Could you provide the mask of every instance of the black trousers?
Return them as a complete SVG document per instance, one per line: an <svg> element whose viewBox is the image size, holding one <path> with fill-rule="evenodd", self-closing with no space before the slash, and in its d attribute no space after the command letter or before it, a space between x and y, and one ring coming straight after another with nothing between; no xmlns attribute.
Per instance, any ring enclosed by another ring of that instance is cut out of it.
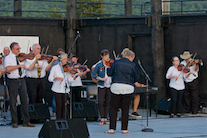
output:
<svg viewBox="0 0 207 138"><path fill-rule="evenodd" d="M107 115L109 111L109 108L111 96L110 88L98 88L98 105L101 118L107 118Z"/></svg>
<svg viewBox="0 0 207 138"><path fill-rule="evenodd" d="M76 102L81 102L81 87L83 86L77 86L75 87L70 87L72 92L73 97L73 101Z"/></svg>
<svg viewBox="0 0 207 138"><path fill-rule="evenodd" d="M42 103L43 95L44 97L45 85L45 78L27 78L26 82L27 84L27 89L29 98L29 102L30 104L35 103Z"/></svg>
<svg viewBox="0 0 207 138"><path fill-rule="evenodd" d="M171 106L171 113L175 114L180 113L182 112L182 108L183 106L182 102L184 90L177 90L173 88L170 88L170 92L172 101Z"/></svg>
<svg viewBox="0 0 207 138"><path fill-rule="evenodd" d="M8 79L8 87L10 95L10 105L11 111L12 123L15 124L13 123L18 123L17 110L16 104L17 102L17 94L18 92L20 97L21 103L21 113L23 120L23 124L25 124L29 123L30 118L28 112L27 94L27 91L25 79Z"/></svg>
<svg viewBox="0 0 207 138"><path fill-rule="evenodd" d="M129 107L132 96L132 94L119 95L111 93L111 102L110 123L110 129L112 129L116 130L117 113L120 106L121 104L122 116L122 124L121 129L123 130L127 130L128 128L128 121Z"/></svg>
<svg viewBox="0 0 207 138"><path fill-rule="evenodd" d="M58 93L54 92L56 105L56 119L65 119L65 94L63 93ZM66 94L66 100L68 98L68 94Z"/></svg>
<svg viewBox="0 0 207 138"><path fill-rule="evenodd" d="M185 102L184 106L185 110L185 112L190 112L191 110L189 109L192 109L192 113L197 113L199 108L198 106L199 100L198 85L198 78L196 79L191 82L185 84L184 98ZM190 103L191 101L192 99L192 108L190 107L191 103Z"/></svg>

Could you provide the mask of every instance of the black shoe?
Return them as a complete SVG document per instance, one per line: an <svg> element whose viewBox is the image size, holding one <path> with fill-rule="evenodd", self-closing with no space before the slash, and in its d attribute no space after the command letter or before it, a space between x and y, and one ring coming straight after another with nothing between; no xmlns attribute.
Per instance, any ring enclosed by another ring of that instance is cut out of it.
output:
<svg viewBox="0 0 207 138"><path fill-rule="evenodd" d="M175 116L171 114L170 117L171 118L173 118Z"/></svg>
<svg viewBox="0 0 207 138"><path fill-rule="evenodd" d="M179 115L178 113L177 117L181 117L180 113Z"/></svg>

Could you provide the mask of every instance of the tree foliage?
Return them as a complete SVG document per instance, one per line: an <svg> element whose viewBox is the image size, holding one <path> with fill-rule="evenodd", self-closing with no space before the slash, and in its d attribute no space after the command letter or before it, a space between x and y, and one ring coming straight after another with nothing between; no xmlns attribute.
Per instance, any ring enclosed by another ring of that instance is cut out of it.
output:
<svg viewBox="0 0 207 138"><path fill-rule="evenodd" d="M105 17L112 16L121 16L125 15L125 11L124 0L78 0L76 1L91 2L109 3L113 3L112 5L106 4L101 4L81 3L77 3L77 12L80 13L76 15L79 17L100 17L107 16ZM64 0L56 0L57 2L54 2L54 0L44 1L45 0L39 1L26 1L22 0L22 16L25 17L39 17L60 18L65 18L66 16L66 1L64 2L59 2L57 1L62 1ZM190 13L206 13L207 9L207 1L198 1L200 0L194 1L184 0L182 10L183 10L183 14ZM151 9L149 4L146 4L146 2L150 2L150 0L134 0L132 1L133 5L132 10L133 15L141 15L141 10L142 8L142 13L150 13ZM14 2L14 0L1 0L0 3L0 16L13 16ZM174 1L170 3L170 6L171 14L180 14L181 8L181 4L180 0L176 0L179 2ZM198 12L198 11L202 11L203 12Z"/></svg>

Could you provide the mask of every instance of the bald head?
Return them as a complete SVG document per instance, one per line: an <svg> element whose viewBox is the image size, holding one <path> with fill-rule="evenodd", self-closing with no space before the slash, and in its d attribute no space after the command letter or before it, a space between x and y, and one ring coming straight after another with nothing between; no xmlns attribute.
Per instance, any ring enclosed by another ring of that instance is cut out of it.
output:
<svg viewBox="0 0 207 138"><path fill-rule="evenodd" d="M35 44L32 46L32 50L34 54L35 55L36 55L40 54L41 50L41 46L39 44Z"/></svg>
<svg viewBox="0 0 207 138"><path fill-rule="evenodd" d="M5 46L7 47L4 47L3 52L5 56L9 55L10 51L9 47Z"/></svg>

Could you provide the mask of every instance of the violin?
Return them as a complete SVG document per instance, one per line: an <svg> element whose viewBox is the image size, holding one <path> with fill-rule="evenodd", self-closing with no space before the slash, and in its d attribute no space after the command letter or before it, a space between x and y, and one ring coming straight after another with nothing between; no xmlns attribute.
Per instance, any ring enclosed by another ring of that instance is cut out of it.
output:
<svg viewBox="0 0 207 138"><path fill-rule="evenodd" d="M111 67L111 66L114 62L113 58L112 60L111 58L110 60L105 62L105 65L107 65L102 67L101 69L105 69L106 67L107 66L110 67Z"/></svg>
<svg viewBox="0 0 207 138"><path fill-rule="evenodd" d="M35 55L29 55L24 53L20 53L18 56L18 60L21 62L27 59L31 59L29 60L34 59Z"/></svg>
<svg viewBox="0 0 207 138"><path fill-rule="evenodd" d="M33 55L29 54L21 53L18 55L18 60L21 62L27 59L31 59L29 60L34 59L35 55L31 54ZM41 58L38 60L45 60L45 59L50 62L51 60L52 62L53 57L54 56L50 55L41 54Z"/></svg>
<svg viewBox="0 0 207 138"><path fill-rule="evenodd" d="M0 64L2 64L2 57L0 57Z"/></svg>
<svg viewBox="0 0 207 138"><path fill-rule="evenodd" d="M180 66L179 64L177 68L179 72L180 71L183 71L185 73L189 73L190 72L190 68L186 67L182 64L180 64Z"/></svg>
<svg viewBox="0 0 207 138"><path fill-rule="evenodd" d="M71 72L69 73L74 74L79 73L77 71L73 69L72 64L69 62L67 62L64 66L63 64L63 68L64 72Z"/></svg>
<svg viewBox="0 0 207 138"><path fill-rule="evenodd" d="M202 60L196 59L192 59L194 60L189 61L187 65L188 67L192 66L196 64L198 64L202 66L203 66L203 64ZM195 60L199 60L199 62L197 63L195 63Z"/></svg>

